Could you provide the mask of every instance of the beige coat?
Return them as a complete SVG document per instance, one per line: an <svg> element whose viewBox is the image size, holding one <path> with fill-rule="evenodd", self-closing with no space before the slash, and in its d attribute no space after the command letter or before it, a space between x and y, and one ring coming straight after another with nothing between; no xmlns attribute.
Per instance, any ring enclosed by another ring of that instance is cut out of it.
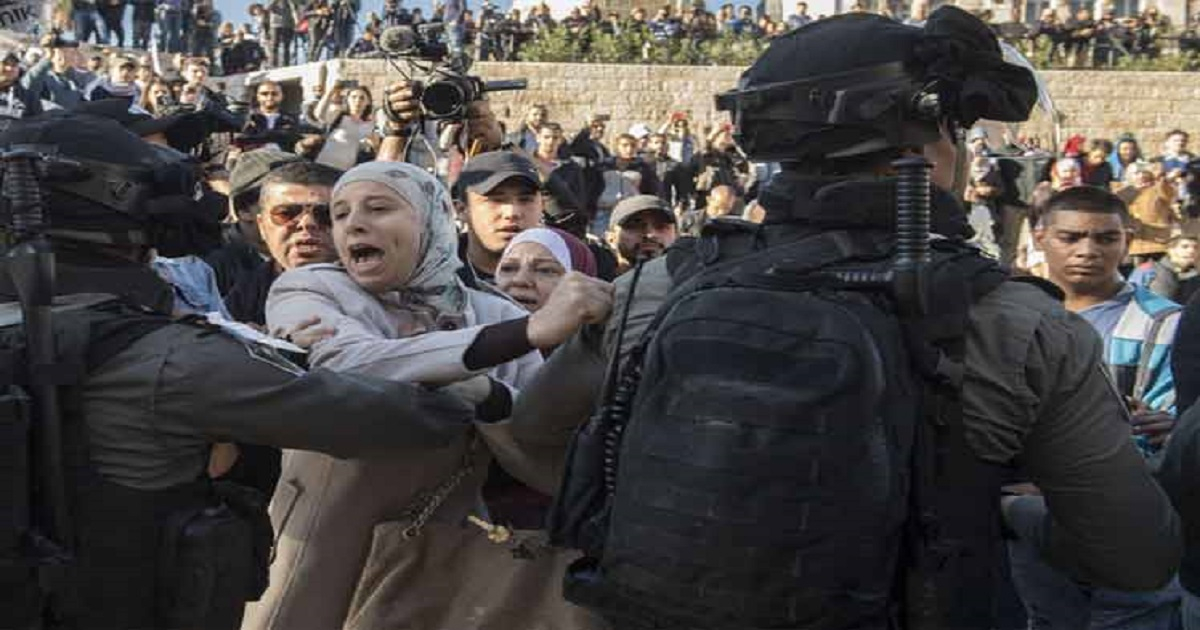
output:
<svg viewBox="0 0 1200 630"><path fill-rule="evenodd" d="M415 630L570 629L588 627L585 612L562 601L559 594L562 569L570 559L566 554L540 549L533 559L517 559L509 546L489 541L483 529L466 521L468 516L487 518L478 494L493 456L513 475L542 490L552 489L558 481L538 460L554 460L564 445L544 442L527 448L512 438L512 425L507 421L477 427L445 449L399 451L387 458L340 460L306 451L285 451L281 479L270 509L277 540L269 589L260 602L248 606L243 630L333 630L340 628ZM272 286L266 314L271 327L287 327L314 315L337 328L336 336L312 347L311 367L369 374L382 378L442 385L476 376L462 364L462 356L484 325L527 315L509 301L471 290L465 328L396 339L406 324L405 311L362 290L336 265L314 265L286 273ZM465 474L414 539L405 539L403 531L413 523L411 507L424 505L417 496L445 485L456 473ZM537 352L490 370L489 375L517 389L542 363ZM522 432L538 434L532 425Z"/></svg>
<svg viewBox="0 0 1200 630"><path fill-rule="evenodd" d="M1134 220L1134 233L1130 243L1130 256L1160 254L1166 251L1167 244L1176 226L1173 204L1175 199L1175 189L1170 183L1164 180L1152 186L1140 188L1128 186L1117 191L1117 195L1128 205L1130 215Z"/></svg>

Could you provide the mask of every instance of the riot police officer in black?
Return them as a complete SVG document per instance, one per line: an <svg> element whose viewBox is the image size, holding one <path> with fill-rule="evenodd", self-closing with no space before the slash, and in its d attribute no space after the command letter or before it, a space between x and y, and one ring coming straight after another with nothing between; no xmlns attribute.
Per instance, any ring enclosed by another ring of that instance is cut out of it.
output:
<svg viewBox="0 0 1200 630"><path fill-rule="evenodd" d="M405 445L445 443L468 428L472 410L452 397L407 384L323 371L306 372L270 345L211 325L169 319L172 291L146 264L153 245L175 240L197 198L193 167L148 144L113 121L84 115L52 113L16 123L0 135L0 152L26 146L57 152L58 169L39 184L47 226L43 234L58 261L53 320L56 348L53 377L58 385L65 504L66 526L47 528L45 502L55 499L37 470L46 463L12 427L28 426L36 436L45 424L41 401L23 416L20 392L39 377L28 370L13 282L11 253L0 266L0 318L1 431L4 440L0 480L8 490L0 498L0 534L0 628L139 629L194 628L237 629L244 602L255 598L264 590L271 540L263 499L252 491L210 479L206 473L212 443L234 441L320 451L339 457L355 457Z"/></svg>
<svg viewBox="0 0 1200 630"><path fill-rule="evenodd" d="M989 27L957 7L943 6L919 29L877 15L852 14L823 19L778 37L716 104L731 115L739 148L752 160L782 165L760 192L763 225L720 219L616 281L615 315L604 330L586 329L558 349L521 393L512 415L572 426L603 402L575 435L549 524L551 541L584 551L563 582L566 599L600 612L619 630L745 630L767 628L849 630L987 630L996 627L997 585L1003 578L1004 536L1027 540L1053 566L1087 584L1126 590L1157 590L1172 578L1180 559L1180 522L1132 444L1128 412L1102 369L1102 344L1085 321L1064 309L1051 288L1016 280L965 243L971 232L956 194L967 158L962 132L980 120L1024 121L1037 97L1036 79L1026 68L1007 63ZM1012 476L1035 483L1037 490L1009 483ZM864 334L875 340L856 352Z"/></svg>

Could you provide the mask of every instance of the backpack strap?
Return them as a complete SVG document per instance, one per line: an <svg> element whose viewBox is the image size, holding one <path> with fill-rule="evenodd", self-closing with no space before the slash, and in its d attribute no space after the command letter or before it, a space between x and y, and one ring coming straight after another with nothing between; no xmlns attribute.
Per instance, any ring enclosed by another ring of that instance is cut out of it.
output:
<svg viewBox="0 0 1200 630"><path fill-rule="evenodd" d="M921 380L923 421L917 424L912 462L913 480L907 529L908 541L901 597L905 629L910 630L931 630L954 627L979 627L980 619L990 619L992 599L982 594L992 592L992 570L1000 560L999 511L996 495L1003 470L978 460L966 439L962 402L966 338L970 306L1007 281L1006 269L963 245L952 241L935 244L932 262L923 270L922 285L932 311L902 322L907 345ZM968 597L962 596L968 590L980 591Z"/></svg>

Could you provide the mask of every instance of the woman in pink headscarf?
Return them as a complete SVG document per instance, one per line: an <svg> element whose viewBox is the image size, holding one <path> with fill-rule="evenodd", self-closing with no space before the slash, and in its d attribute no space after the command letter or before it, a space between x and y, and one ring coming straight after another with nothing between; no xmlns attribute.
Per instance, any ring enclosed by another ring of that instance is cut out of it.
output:
<svg viewBox="0 0 1200 630"><path fill-rule="evenodd" d="M499 289L531 312L539 310L565 274L572 271L578 272L592 277L596 277L596 262L593 254L583 242L567 232L554 228L533 228L519 233L507 246L497 267L495 278Z"/></svg>

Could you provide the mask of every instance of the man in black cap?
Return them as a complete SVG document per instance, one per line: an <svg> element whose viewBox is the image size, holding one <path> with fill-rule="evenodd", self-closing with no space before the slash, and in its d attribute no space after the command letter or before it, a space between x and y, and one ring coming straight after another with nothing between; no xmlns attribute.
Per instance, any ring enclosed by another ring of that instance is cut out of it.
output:
<svg viewBox="0 0 1200 630"><path fill-rule="evenodd" d="M32 473L49 480L56 470L66 483L39 485L31 511L23 512L18 491L0 496L0 512L18 517L0 524L0 628L56 627L82 630L185 627L233 630L239 627L243 604L263 592L270 537L264 506L250 491L212 482L205 474L211 443L232 440L327 452L340 457L358 457L383 449L445 443L465 431L471 413L457 401L404 384L318 371L306 374L269 345L212 327L175 322L159 314L171 308L172 292L145 264L150 250L162 235L178 228L173 219L194 211L194 172L107 118L54 113L14 124L0 135L2 149L28 145L53 148L72 164L39 184L49 227L41 231L31 213L11 231L23 240L42 231L56 257L56 285L33 287L60 297L52 319L59 364L50 370L33 370L17 355L19 332L1 337L5 344L5 391L32 383L34 392L59 391L63 401L62 442L47 442L63 458L61 468L40 457ZM4 487L19 488L25 441L6 442ZM0 270L0 295L14 301L20 260L10 255ZM5 404L5 428L20 420L21 407ZM40 429L49 425L47 415L24 419ZM47 410L47 395L37 395L37 410ZM10 303L3 313L20 312Z"/></svg>
<svg viewBox="0 0 1200 630"><path fill-rule="evenodd" d="M524 230L541 225L543 221L543 201L541 197L541 178L535 165L526 157L511 151L494 151L481 154L467 161L453 187L453 194L460 217L467 227L460 249L460 256L465 263L460 272L471 287L480 282L492 284L495 271L505 248L515 235Z"/></svg>
<svg viewBox="0 0 1200 630"><path fill-rule="evenodd" d="M1033 75L1005 62L989 27L956 7L945 6L919 28L862 13L821 20L777 38L718 105L732 112L738 142L749 159L783 164L758 198L767 216L762 227L721 221L618 280L614 316L605 331L584 331L556 351L520 396L513 413L570 428L589 416L598 397L606 403L577 434L551 521L551 539L586 551L565 581L565 597L604 613L617 629L804 628L879 630L894 628L993 629L1006 535L1028 541L1056 568L1089 585L1128 590L1155 590L1170 581L1180 559L1179 521L1132 444L1128 412L1101 368L1102 345L1087 323L1065 310L1049 288L1009 280L996 265L959 243L970 235L958 195L966 154L960 134L978 120L1023 121L1037 98ZM920 161L895 161L915 154L932 161L932 188L922 182ZM1036 486L1004 486L1014 476Z"/></svg>
<svg viewBox="0 0 1200 630"><path fill-rule="evenodd" d="M619 255L617 273L624 273L639 260L650 260L663 254L675 241L678 236L676 217L663 200L654 195L636 195L620 201L614 208L607 237L610 245Z"/></svg>

